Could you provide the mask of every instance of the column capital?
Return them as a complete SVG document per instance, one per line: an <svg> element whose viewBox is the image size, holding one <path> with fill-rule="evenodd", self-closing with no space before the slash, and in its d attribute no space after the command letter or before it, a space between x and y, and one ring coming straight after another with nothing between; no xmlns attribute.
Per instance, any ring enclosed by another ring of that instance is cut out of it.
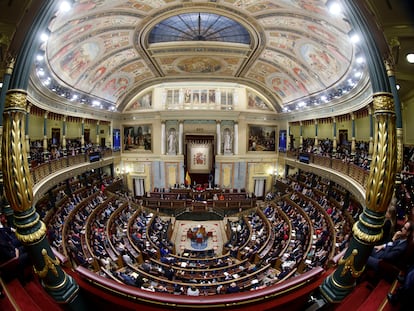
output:
<svg viewBox="0 0 414 311"><path fill-rule="evenodd" d="M367 106L368 110L368 114L371 115L372 115L373 111L373 108L371 104L370 104Z"/></svg>
<svg viewBox="0 0 414 311"><path fill-rule="evenodd" d="M384 60L384 64L386 69L387 75L388 77L393 76L395 76L395 64L392 56L391 55L386 59Z"/></svg>
<svg viewBox="0 0 414 311"><path fill-rule="evenodd" d="M13 57L11 57L7 65L6 69L5 74L7 74L11 75L13 71L15 63L15 58Z"/></svg>

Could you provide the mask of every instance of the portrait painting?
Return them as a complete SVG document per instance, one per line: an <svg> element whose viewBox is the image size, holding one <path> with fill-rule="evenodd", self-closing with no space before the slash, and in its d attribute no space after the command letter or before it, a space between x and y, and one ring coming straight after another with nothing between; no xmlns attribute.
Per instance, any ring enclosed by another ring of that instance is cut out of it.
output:
<svg viewBox="0 0 414 311"><path fill-rule="evenodd" d="M152 124L144 124L142 125L138 125L124 126L123 129L124 139L123 150L127 152L133 152L152 151Z"/></svg>
<svg viewBox="0 0 414 311"><path fill-rule="evenodd" d="M277 127L272 126L248 125L248 151L269 151L276 152L276 133Z"/></svg>

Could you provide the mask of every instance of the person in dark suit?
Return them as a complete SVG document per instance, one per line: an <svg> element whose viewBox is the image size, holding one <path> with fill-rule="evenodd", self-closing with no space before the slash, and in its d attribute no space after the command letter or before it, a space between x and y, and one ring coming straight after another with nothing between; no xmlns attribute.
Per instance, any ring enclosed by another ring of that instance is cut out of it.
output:
<svg viewBox="0 0 414 311"><path fill-rule="evenodd" d="M16 258L18 264L12 267L14 268L10 270L10 267L8 267L8 271L2 271L9 276L16 275L21 282L24 282L24 272L25 268L29 265L30 260L28 254L23 246L17 238L15 234L13 229L9 227L2 227L0 230L0 264L5 263L11 259Z"/></svg>
<svg viewBox="0 0 414 311"><path fill-rule="evenodd" d="M398 261L401 257L405 251L407 247L407 241L412 238L412 236L414 229L414 222L408 221L404 224L401 230L396 232L390 242L381 245L375 246L372 252L367 261L367 268L370 268L378 272L379 262L383 260L392 264L398 264Z"/></svg>

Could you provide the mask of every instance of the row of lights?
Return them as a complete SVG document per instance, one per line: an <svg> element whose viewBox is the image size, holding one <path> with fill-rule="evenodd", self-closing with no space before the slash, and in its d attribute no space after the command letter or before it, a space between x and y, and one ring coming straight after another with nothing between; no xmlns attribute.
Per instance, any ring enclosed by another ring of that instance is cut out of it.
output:
<svg viewBox="0 0 414 311"><path fill-rule="evenodd" d="M284 106L283 112L287 112L303 110L312 107L327 103L335 99L337 99L343 96L353 89L357 85L363 74L365 65L365 58L359 55L356 59L356 67L350 73L349 78L336 88L330 89L328 93L321 94L317 96L310 97L306 100L297 101L288 105ZM341 6L339 2L334 0L328 0L326 5L330 13L334 16L339 16L343 11ZM356 45L360 39L358 35L352 30L348 34L350 40L352 44Z"/></svg>
<svg viewBox="0 0 414 311"><path fill-rule="evenodd" d="M36 68L37 74L43 85L53 92L73 102L77 102L83 104L87 104L94 108L106 109L110 111L115 111L116 107L114 103L103 102L87 95L78 95L71 90L60 85L49 76L46 76L42 63L44 59L44 55L38 55L37 57ZM309 98L308 100L288 105L283 108L283 112L289 112L293 110L299 110L307 107L319 105L340 97L349 92L357 83L360 77L362 77L362 71L357 69L353 72L354 77L349 78L345 84L338 87L327 94L322 95L318 97ZM328 1L326 5L332 15L336 16L342 13L341 5L336 1ZM62 1L58 12L64 13L70 11L71 7L71 3L67 1ZM353 31L348 34L352 43L357 44L361 38ZM414 63L414 54L411 53L406 56L408 63ZM47 33L42 33L40 38L45 44L49 37ZM362 57L358 57L356 61L360 64L366 63Z"/></svg>
<svg viewBox="0 0 414 311"><path fill-rule="evenodd" d="M116 105L113 103L101 100L99 100L92 96L84 94L82 95L78 94L73 90L68 88L61 85L50 76L46 72L44 63L45 57L43 51L36 56L36 73L39 79L43 85L51 91L55 93L59 96L64 98L70 101L91 106L93 108L104 109L110 111L116 111ZM72 6L69 1L62 1L59 7L59 13L63 14L71 10ZM40 39L43 44L47 42L49 38L49 33L44 32L40 35Z"/></svg>
<svg viewBox="0 0 414 311"><path fill-rule="evenodd" d="M326 4L331 14L335 15L339 15L342 11L342 8L339 2L335 0L328 0ZM407 54L406 55L406 59L408 63L413 64L414 62L414 53L409 53ZM359 42L359 36L356 34L352 34L350 37L352 42L355 43ZM398 86L397 84L396 87L399 91L400 87L399 84Z"/></svg>

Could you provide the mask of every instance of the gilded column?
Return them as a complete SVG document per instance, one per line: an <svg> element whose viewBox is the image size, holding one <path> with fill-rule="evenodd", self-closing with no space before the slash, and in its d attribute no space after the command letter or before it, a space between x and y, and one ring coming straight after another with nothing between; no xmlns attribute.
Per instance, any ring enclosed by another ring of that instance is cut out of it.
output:
<svg viewBox="0 0 414 311"><path fill-rule="evenodd" d="M318 122L316 118L314 122L315 128L315 136L314 143L314 147L317 147L319 145L318 138Z"/></svg>
<svg viewBox="0 0 414 311"><path fill-rule="evenodd" d="M3 116L4 106L6 95L6 93L9 88L11 77L13 71L15 59L11 59L6 68L5 73L3 77L3 85L0 92L0 140L3 136ZM1 167L2 151L0 144L0 201L1 207L0 205L0 210L5 216L9 225L13 220L13 214L14 214L13 210L10 206L9 202L8 202L4 193L4 184L3 175Z"/></svg>
<svg viewBox="0 0 414 311"><path fill-rule="evenodd" d="M303 149L303 124L301 120L300 123L300 130L299 145L300 149Z"/></svg>
<svg viewBox="0 0 414 311"><path fill-rule="evenodd" d="M373 95L373 103L375 119L375 139L374 144L376 147L373 154L366 192L365 207L357 222L353 225L353 237L345 254L339 262L338 267L334 273L328 277L320 287L320 291L327 301L335 303L342 301L345 296L352 290L355 285L355 281L361 274L364 270L365 263L372 250L373 246L381 240L382 236L382 229L385 218L385 212L390 202L393 192L395 176L396 160L395 125L395 116L393 98L391 93L384 92L382 93L377 93Z"/></svg>
<svg viewBox="0 0 414 311"><path fill-rule="evenodd" d="M42 284L47 292L59 303L72 303L77 297L79 288L70 276L69 276L61 269L59 260L54 255L51 249L46 236L46 226L40 219L39 215L32 204L33 198L33 186L27 158L27 145L22 142L25 136L25 120L27 112L27 95L26 91L18 89L12 89L7 92L4 113L4 133L2 141L2 166L4 177L5 194L14 212L14 223L16 230L16 236L25 246L32 260L36 274L42 279Z"/></svg>

